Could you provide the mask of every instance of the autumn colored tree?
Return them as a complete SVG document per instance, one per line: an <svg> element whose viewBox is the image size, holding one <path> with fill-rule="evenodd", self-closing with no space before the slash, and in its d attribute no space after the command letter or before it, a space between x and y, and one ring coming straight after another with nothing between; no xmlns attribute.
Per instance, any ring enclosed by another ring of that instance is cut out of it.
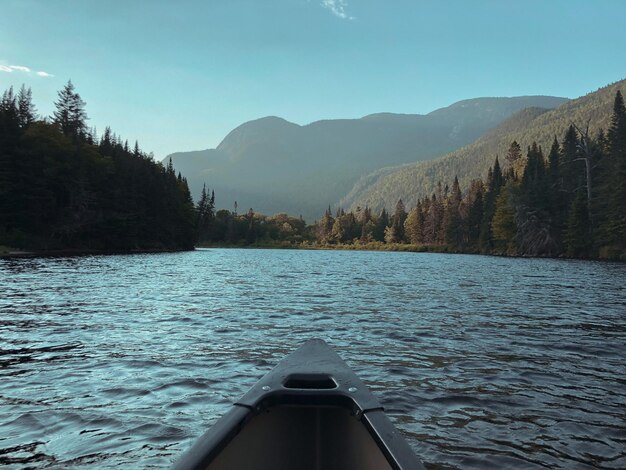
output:
<svg viewBox="0 0 626 470"><path fill-rule="evenodd" d="M410 244L422 244L424 240L423 232L424 228L424 217L422 211L422 206L420 201L418 201L417 205L410 210L404 224L405 237Z"/></svg>

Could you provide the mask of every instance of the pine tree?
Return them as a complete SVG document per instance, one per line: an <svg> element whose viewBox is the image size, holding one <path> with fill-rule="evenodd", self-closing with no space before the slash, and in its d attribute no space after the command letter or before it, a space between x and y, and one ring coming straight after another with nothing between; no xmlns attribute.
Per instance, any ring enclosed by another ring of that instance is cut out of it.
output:
<svg viewBox="0 0 626 470"><path fill-rule="evenodd" d="M495 203L494 214L491 225L496 248L502 252L511 255L516 255L516 239L517 227L515 221L515 212L511 188L507 184L499 193Z"/></svg>
<svg viewBox="0 0 626 470"><path fill-rule="evenodd" d="M483 216L484 203L483 202L484 187L481 180L473 180L471 184L464 202L467 208L467 214L465 218L466 222L466 241L471 248L477 250Z"/></svg>
<svg viewBox="0 0 626 470"><path fill-rule="evenodd" d="M18 94L17 101L17 109L19 124L21 128L25 128L33 122L34 122L37 116L36 113L36 109L32 101L32 92L30 88L26 89L23 84Z"/></svg>
<svg viewBox="0 0 626 470"><path fill-rule="evenodd" d="M317 237L320 242L324 244L331 241L331 237L333 226L336 220L332 217L332 213L330 205L329 205L318 225L318 232Z"/></svg>
<svg viewBox="0 0 626 470"><path fill-rule="evenodd" d="M375 241L383 242L385 239L385 230L389 223L389 217L387 212L385 208L383 208L380 213L376 220L375 224L375 228L373 232L373 236Z"/></svg>
<svg viewBox="0 0 626 470"><path fill-rule="evenodd" d="M548 193L549 187L548 174L547 176L543 153L540 147L534 141L532 146L528 148L527 157L527 164L521 182L523 193L526 197L527 204L537 210L546 208L549 203L549 197Z"/></svg>
<svg viewBox="0 0 626 470"><path fill-rule="evenodd" d="M568 215L566 232L565 236L566 254L571 257L588 257L592 246L590 226L589 213L587 206L587 201L583 192L578 192L572 204Z"/></svg>
<svg viewBox="0 0 626 470"><path fill-rule="evenodd" d="M16 146L20 136L19 127L19 121L18 108L12 86L9 89L4 91L0 103L0 153L9 153Z"/></svg>
<svg viewBox="0 0 626 470"><path fill-rule="evenodd" d="M584 187L585 170L583 162L578 160L579 147L580 143L577 132L574 125L570 125L565 134L561 149L561 162L562 188L564 190L568 208L574 198L577 191Z"/></svg>
<svg viewBox="0 0 626 470"><path fill-rule="evenodd" d="M373 241L374 239L375 224L373 220L369 219L362 225L360 239L360 243L368 243Z"/></svg>
<svg viewBox="0 0 626 470"><path fill-rule="evenodd" d="M462 198L458 178L455 176L452 188L446 201L442 224L443 222L444 239L445 243L455 248L459 248L462 243L463 236L460 213L460 207Z"/></svg>
<svg viewBox="0 0 626 470"><path fill-rule="evenodd" d="M615 97L611 124L607 134L608 148L608 153L602 165L606 168L605 175L606 180L601 189L601 193L606 203L604 221L601 227L602 239L602 245L606 248L601 255L607 257L626 257L626 109L621 92L618 90Z"/></svg>
<svg viewBox="0 0 626 470"><path fill-rule="evenodd" d="M394 230L395 238L397 242L402 242L404 239L404 223L406 219L407 215L406 209L402 199L399 199L396 205L395 211L392 217L391 223Z"/></svg>
<svg viewBox="0 0 626 470"><path fill-rule="evenodd" d="M548 202L550 216L552 220L552 236L556 243L560 252L562 243L562 234L565 228L565 218L567 210L567 200L564 196L562 187L563 183L562 181L560 159L561 151L559 143L555 135L548 158L548 182L549 186L548 191L549 204Z"/></svg>
<svg viewBox="0 0 626 470"><path fill-rule="evenodd" d="M517 228L517 243L518 253L522 255L539 256L555 256L559 250L559 245L553 234L555 233L554 222L551 215L550 187L551 183L541 147L534 142L528 150L527 163L521 182L519 195L515 199L515 212Z"/></svg>
<svg viewBox="0 0 626 470"><path fill-rule="evenodd" d="M112 152L114 145L114 140L110 126L106 126L99 143L100 151L105 155L109 156Z"/></svg>
<svg viewBox="0 0 626 470"><path fill-rule="evenodd" d="M424 228L424 242L428 244L437 244L441 243L440 237L443 215L443 207L442 202L438 199L437 194L433 194L430 202L428 211L425 215Z"/></svg>
<svg viewBox="0 0 626 470"><path fill-rule="evenodd" d="M522 173L524 165L523 157L520 145L514 140L510 145L505 158L516 176Z"/></svg>
<svg viewBox="0 0 626 470"><path fill-rule="evenodd" d="M490 252L493 247L492 220L495 213L496 200L500 193L504 180L500 166L498 157L496 157L493 169L490 169L487 181L487 190L484 199L483 218L479 238L479 246L481 251L486 253Z"/></svg>
<svg viewBox="0 0 626 470"><path fill-rule="evenodd" d="M53 120L65 135L75 138L83 138L86 133L86 124L87 116L84 108L85 103L76 91L74 86L70 80L62 90L58 92L58 99L55 103L56 108L53 115Z"/></svg>
<svg viewBox="0 0 626 470"><path fill-rule="evenodd" d="M21 133L16 102L12 86L4 92L0 101L0 245L8 242L8 234L12 234L23 209L18 202L24 188L24 159L19 157L17 151Z"/></svg>
<svg viewBox="0 0 626 470"><path fill-rule="evenodd" d="M555 134L552 144L548 158L548 170L550 181L550 185L553 190L559 187L561 182L560 171L560 146L557 139Z"/></svg>
<svg viewBox="0 0 626 470"><path fill-rule="evenodd" d="M197 238L198 242L203 243L201 242L207 241L209 233L208 228L209 230L208 222L207 211L209 204L209 200L206 189L206 184L204 184L202 189L201 196L196 206L196 216Z"/></svg>

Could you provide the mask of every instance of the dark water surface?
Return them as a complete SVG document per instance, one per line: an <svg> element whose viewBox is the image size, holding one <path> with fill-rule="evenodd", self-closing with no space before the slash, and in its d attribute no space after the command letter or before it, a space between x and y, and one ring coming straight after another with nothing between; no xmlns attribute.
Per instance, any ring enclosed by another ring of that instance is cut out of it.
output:
<svg viewBox="0 0 626 470"><path fill-rule="evenodd" d="M427 465L436 468L520 467L525 468L626 468L626 264L410 253L217 249L175 254L0 260L0 466L29 467L165 468L283 356L311 337L325 338L379 397L391 418Z"/></svg>

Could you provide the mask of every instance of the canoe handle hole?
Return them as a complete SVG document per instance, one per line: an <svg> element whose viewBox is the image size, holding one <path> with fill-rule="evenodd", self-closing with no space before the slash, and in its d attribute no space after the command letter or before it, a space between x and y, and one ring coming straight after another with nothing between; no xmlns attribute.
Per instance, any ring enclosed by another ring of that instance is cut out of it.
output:
<svg viewBox="0 0 626 470"><path fill-rule="evenodd" d="M283 384L284 387L288 389L333 389L337 387L337 384L331 376L323 374L292 374L287 377Z"/></svg>

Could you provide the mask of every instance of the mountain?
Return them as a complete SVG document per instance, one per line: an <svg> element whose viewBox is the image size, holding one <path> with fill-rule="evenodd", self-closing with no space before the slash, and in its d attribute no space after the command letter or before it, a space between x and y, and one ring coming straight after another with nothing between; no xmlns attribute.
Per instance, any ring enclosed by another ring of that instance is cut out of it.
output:
<svg viewBox="0 0 626 470"><path fill-rule="evenodd" d="M245 123L230 132L216 149L170 154L164 161L171 158L175 169L187 177L193 193L197 196L204 184L215 190L217 206L231 209L236 200L241 211L251 208L258 212L272 214L280 211L303 216L310 221L320 216L329 204L334 205L360 177L380 168L432 159L468 144L516 112L529 107L553 108L567 101L563 98L544 96L525 96L510 98L481 98L461 101L450 106L422 115L384 113L372 114L359 119L324 120L301 126L277 117L267 117Z"/></svg>
<svg viewBox="0 0 626 470"><path fill-rule="evenodd" d="M380 169L361 178L340 202L340 206L351 209L368 206L377 211L385 207L392 210L400 197L408 207L412 207L420 197L432 194L438 181L449 184L457 175L462 188L467 188L472 179L485 178L488 168L493 165L496 155L500 155L500 164L506 164L504 157L512 141L516 140L524 151L534 141L543 147L544 153L548 152L555 136L561 141L566 130L572 122L583 129L588 123L591 135L601 128L608 128L616 91L620 89L626 92L626 80L622 80L577 99L566 102L555 109L550 110L543 107L530 107L517 112L471 144L453 151L435 160Z"/></svg>

